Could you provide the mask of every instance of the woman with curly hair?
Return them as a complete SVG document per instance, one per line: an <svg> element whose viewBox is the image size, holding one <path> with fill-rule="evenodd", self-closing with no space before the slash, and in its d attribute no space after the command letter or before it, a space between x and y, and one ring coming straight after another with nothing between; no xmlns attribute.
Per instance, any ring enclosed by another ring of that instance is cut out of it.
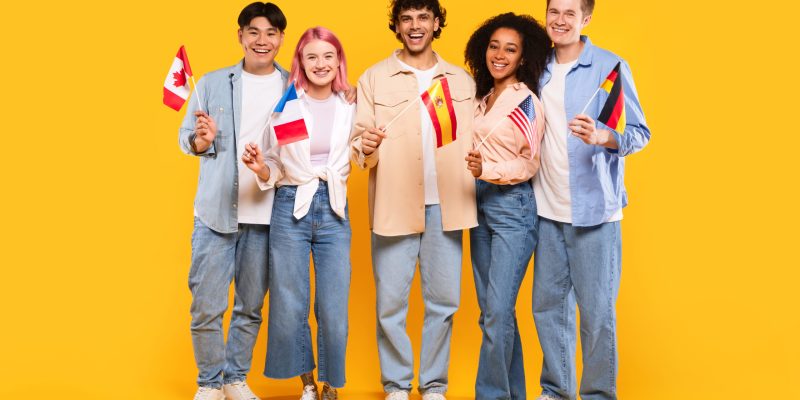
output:
<svg viewBox="0 0 800 400"><path fill-rule="evenodd" d="M530 16L508 13L489 18L470 38L465 51L466 61L476 81L476 107L474 125L474 149L467 155L468 168L477 179L476 188L479 226L470 230L471 255L478 301L481 311L479 322L483 335L476 385L476 399L526 399L526 394L521 342L515 314L515 304L520 287L537 240L537 211L531 181L539 167L539 149L544 130L543 106L537 96L539 79L544 70L551 43L544 29Z"/></svg>

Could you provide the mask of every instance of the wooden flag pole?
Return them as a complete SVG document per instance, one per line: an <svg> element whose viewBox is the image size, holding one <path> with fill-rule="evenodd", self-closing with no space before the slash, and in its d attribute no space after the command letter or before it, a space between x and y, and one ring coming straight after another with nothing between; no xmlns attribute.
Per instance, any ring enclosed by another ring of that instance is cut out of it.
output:
<svg viewBox="0 0 800 400"><path fill-rule="evenodd" d="M505 117L499 121L495 125L490 131L487 135L487 136L483 138L479 144L474 149L474 150L478 150L485 142L489 137L493 135L494 131L498 128L501 123L505 121Z"/></svg>
<svg viewBox="0 0 800 400"><path fill-rule="evenodd" d="M401 116L413 105L417 103L421 98L421 96L417 96L415 100L414 100L408 105L396 116L386 125L385 125L383 129L380 129L384 132L386 132L391 125Z"/></svg>
<svg viewBox="0 0 800 400"><path fill-rule="evenodd" d="M601 90L602 86L601 86L595 91L593 95L586 104L583 108L581 112L578 114L584 114L586 110L596 96L599 92Z"/></svg>

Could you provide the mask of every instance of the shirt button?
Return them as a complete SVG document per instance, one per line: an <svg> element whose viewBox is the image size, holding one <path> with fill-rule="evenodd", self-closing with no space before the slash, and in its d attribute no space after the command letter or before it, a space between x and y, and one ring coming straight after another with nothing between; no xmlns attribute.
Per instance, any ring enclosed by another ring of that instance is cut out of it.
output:
<svg viewBox="0 0 800 400"><path fill-rule="evenodd" d="M233 206L233 208L237 208L237 204L234 203Z"/></svg>
<svg viewBox="0 0 800 400"><path fill-rule="evenodd" d="M223 106L222 108L221 106L219 109L219 112L223 112L224 110Z"/></svg>

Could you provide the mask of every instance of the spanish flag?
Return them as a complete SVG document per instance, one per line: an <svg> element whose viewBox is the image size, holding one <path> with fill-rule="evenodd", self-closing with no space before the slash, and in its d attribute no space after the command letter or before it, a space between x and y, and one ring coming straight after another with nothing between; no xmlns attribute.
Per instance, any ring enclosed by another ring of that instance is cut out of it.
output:
<svg viewBox="0 0 800 400"><path fill-rule="evenodd" d="M620 70L621 64L619 61L600 87L607 92L608 96L599 115L598 120L607 126L620 134L624 134L626 122L625 113L625 104L622 79L620 75Z"/></svg>
<svg viewBox="0 0 800 400"><path fill-rule="evenodd" d="M422 93L421 98L430 116L436 134L437 142L437 148L451 143L456 140L457 125L457 121L447 79L436 80L427 91Z"/></svg>

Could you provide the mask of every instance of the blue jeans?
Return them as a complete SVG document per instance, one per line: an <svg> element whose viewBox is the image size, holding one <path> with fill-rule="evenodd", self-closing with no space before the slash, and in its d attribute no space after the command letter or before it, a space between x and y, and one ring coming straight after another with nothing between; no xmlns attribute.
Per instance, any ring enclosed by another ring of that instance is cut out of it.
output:
<svg viewBox="0 0 800 400"><path fill-rule="evenodd" d="M312 371L315 367L310 328L308 323L310 303L310 264L309 253L313 254L316 287L314 310L317 325L317 346L319 361L318 379L335 387L343 387L345 383L345 356L348 332L348 303L351 271L350 256L351 231L348 219L341 219L330 207L327 184L321 182L307 214L298 221L293 215L297 186L281 186L276 191L271 222L270 259L270 298L267 357L264 374L268 377L282 379L293 377Z"/></svg>
<svg viewBox="0 0 800 400"><path fill-rule="evenodd" d="M476 190L479 226L470 230L470 247L477 298L481 311L479 325L483 333L478 370L475 386L475 395L477 400L502 399L526 399L526 391L522 347L517 323L515 306L517 297L537 240L537 218L536 205L532 188L529 182L512 185L496 185L479 179L476 183Z"/></svg>
<svg viewBox="0 0 800 400"><path fill-rule="evenodd" d="M372 253L377 302L377 336L382 382L387 393L403 390L410 391L413 377L413 351L406 329L406 320L410 287L419 261L422 289L425 311L420 359L419 391L423 393L445 393L447 389L451 334L454 314L458 308L460 299L460 279L462 256L462 231L442 231L440 205L428 205L425 210L425 233L397 236L382 236L372 233Z"/></svg>
<svg viewBox="0 0 800 400"><path fill-rule="evenodd" d="M592 227L575 227L570 224L540 218L539 237L534 264L533 314L543 354L541 382L543 393L562 399L576 399L575 353L576 349L575 303L580 311L580 331L582 350L583 371L580 389L581 400L617 399L616 381L617 373L616 313L615 306L619 288L621 268L621 235L619 222L611 222Z"/></svg>
<svg viewBox="0 0 800 400"><path fill-rule="evenodd" d="M192 293L191 316L191 329L195 358L199 372L197 383L201 386L218 388L225 384L244 380L250 368L253 348L262 320L261 312L268 286L267 251L269 240L269 225L239 224L237 232L224 234L211 230L195 217L192 238L192 261L189 277L189 287ZM222 324L223 314L227 310L229 289L231 280L235 280L234 306L226 345L223 335Z"/></svg>

